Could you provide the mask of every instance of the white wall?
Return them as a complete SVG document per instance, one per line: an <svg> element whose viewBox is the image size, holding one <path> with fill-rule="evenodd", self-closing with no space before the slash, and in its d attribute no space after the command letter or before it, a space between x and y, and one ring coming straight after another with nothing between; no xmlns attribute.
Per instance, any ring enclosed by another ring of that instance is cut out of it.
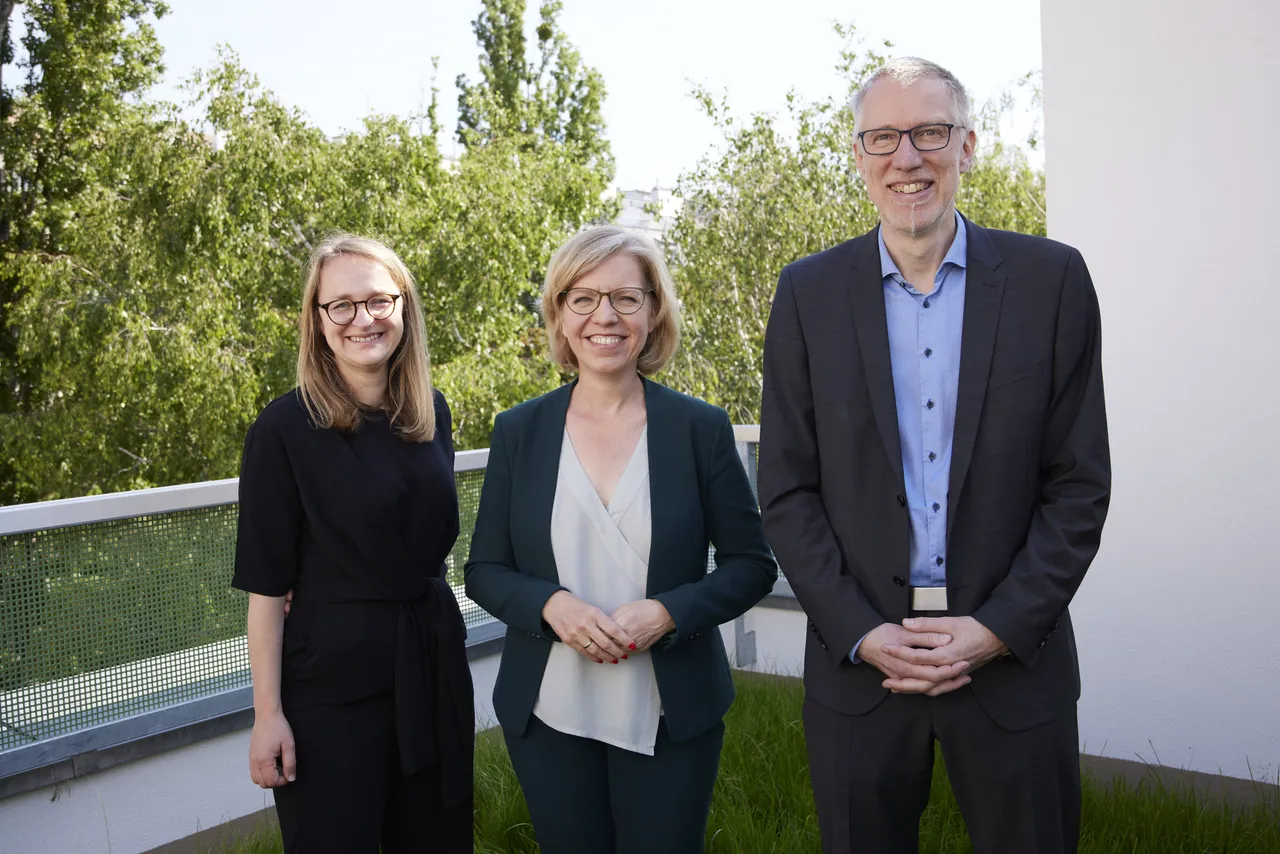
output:
<svg viewBox="0 0 1280 854"><path fill-rule="evenodd" d="M1099 292L1104 328L1104 361L1114 469L1113 502L1100 553L1073 607L1082 664L1081 738L1086 752L1240 776L1261 773L1275 782L1280 754L1280 454L1280 168L1280 2L1264 0L1041 0L1049 234L1082 250Z"/></svg>
<svg viewBox="0 0 1280 854"><path fill-rule="evenodd" d="M250 783L247 771L249 731L244 730L119 766L54 787L29 792L0 801L0 852L7 854L38 854L74 851L89 854L135 854L272 805L271 794Z"/></svg>
<svg viewBox="0 0 1280 854"><path fill-rule="evenodd" d="M136 854L273 805L272 796L249 781L247 765L249 730L243 730L115 767L72 782L0 800L0 854ZM471 662L476 699L477 729L491 725L493 715L491 698L499 657L495 655Z"/></svg>
<svg viewBox="0 0 1280 854"><path fill-rule="evenodd" d="M747 613L744 618L744 630L755 634L756 661L741 670L802 678L803 674L804 652L807 635L807 618L802 611L758 606ZM731 623L721 627L722 634L731 663L735 663L735 626Z"/></svg>

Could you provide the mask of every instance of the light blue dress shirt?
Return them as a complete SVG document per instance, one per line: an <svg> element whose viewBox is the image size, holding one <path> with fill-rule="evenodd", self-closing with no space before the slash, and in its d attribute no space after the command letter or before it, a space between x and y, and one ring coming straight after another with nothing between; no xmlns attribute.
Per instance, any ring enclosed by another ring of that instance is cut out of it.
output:
<svg viewBox="0 0 1280 854"><path fill-rule="evenodd" d="M934 279L934 291L923 295L904 279L884 244L882 229L878 234L892 372L911 537L908 580L912 587L940 587L946 584L947 504L960 362L966 275L967 235L963 219L956 213L956 235ZM861 639L849 655L854 662Z"/></svg>

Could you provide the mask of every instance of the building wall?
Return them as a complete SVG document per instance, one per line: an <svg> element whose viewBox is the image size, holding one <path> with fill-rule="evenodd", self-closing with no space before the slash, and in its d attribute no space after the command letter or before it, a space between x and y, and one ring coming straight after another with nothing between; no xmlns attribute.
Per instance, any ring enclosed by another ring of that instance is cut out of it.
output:
<svg viewBox="0 0 1280 854"><path fill-rule="evenodd" d="M1280 665L1276 661L1280 605L1280 455L1276 450L1280 415L1280 181L1280 53L1273 44L1280 27L1280 4L1272 0L1041 0L1049 234L1082 250L1099 292L1104 328L1104 364L1114 468L1113 505L1100 553L1073 606L1082 667L1081 738L1085 752L1239 776L1263 775L1275 783L1280 756Z"/></svg>
<svg viewBox="0 0 1280 854"><path fill-rule="evenodd" d="M630 231L646 235L656 241L663 241L668 230L673 226L683 207L683 200L674 194L672 190L655 187L652 191L640 190L630 190L622 193L620 209L613 224ZM657 216L646 208L650 205L657 205Z"/></svg>
<svg viewBox="0 0 1280 854"><path fill-rule="evenodd" d="M243 730L116 767L57 786L18 795L0 801L0 852L7 854L53 854L72 851L87 854L135 854L272 805L271 793L250 783L247 763L250 730Z"/></svg>

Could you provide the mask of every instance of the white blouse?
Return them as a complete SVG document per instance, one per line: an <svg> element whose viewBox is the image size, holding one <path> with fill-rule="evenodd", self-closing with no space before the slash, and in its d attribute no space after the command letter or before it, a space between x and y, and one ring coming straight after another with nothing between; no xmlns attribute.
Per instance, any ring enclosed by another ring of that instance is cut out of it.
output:
<svg viewBox="0 0 1280 854"><path fill-rule="evenodd" d="M646 598L648 566L652 531L646 427L606 509L578 458L566 429L563 441L551 522L551 543L561 585L580 598L609 614L622 604ZM652 755L662 708L649 652L632 653L618 664L593 662L563 643L553 644L533 712L544 723L560 732L591 739L645 755Z"/></svg>

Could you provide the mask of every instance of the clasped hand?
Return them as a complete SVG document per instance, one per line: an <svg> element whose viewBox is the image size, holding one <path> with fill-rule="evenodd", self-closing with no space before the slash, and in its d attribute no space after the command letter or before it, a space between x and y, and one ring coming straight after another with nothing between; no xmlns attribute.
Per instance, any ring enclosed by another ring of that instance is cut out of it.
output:
<svg viewBox="0 0 1280 854"><path fill-rule="evenodd" d="M601 663L607 660L615 664L628 658L629 653L645 651L666 633L674 629L674 623L665 607L656 600L648 599L622 604L610 615L563 589L549 597L542 610L542 616L561 641L588 659Z"/></svg>
<svg viewBox="0 0 1280 854"><path fill-rule="evenodd" d="M953 691L969 683L973 672L1008 649L992 632L974 618L966 617L912 618L904 620L901 626L887 622L872 630L861 643L857 654L863 660L872 664L887 676L882 685L896 693L914 693L936 696Z"/></svg>

